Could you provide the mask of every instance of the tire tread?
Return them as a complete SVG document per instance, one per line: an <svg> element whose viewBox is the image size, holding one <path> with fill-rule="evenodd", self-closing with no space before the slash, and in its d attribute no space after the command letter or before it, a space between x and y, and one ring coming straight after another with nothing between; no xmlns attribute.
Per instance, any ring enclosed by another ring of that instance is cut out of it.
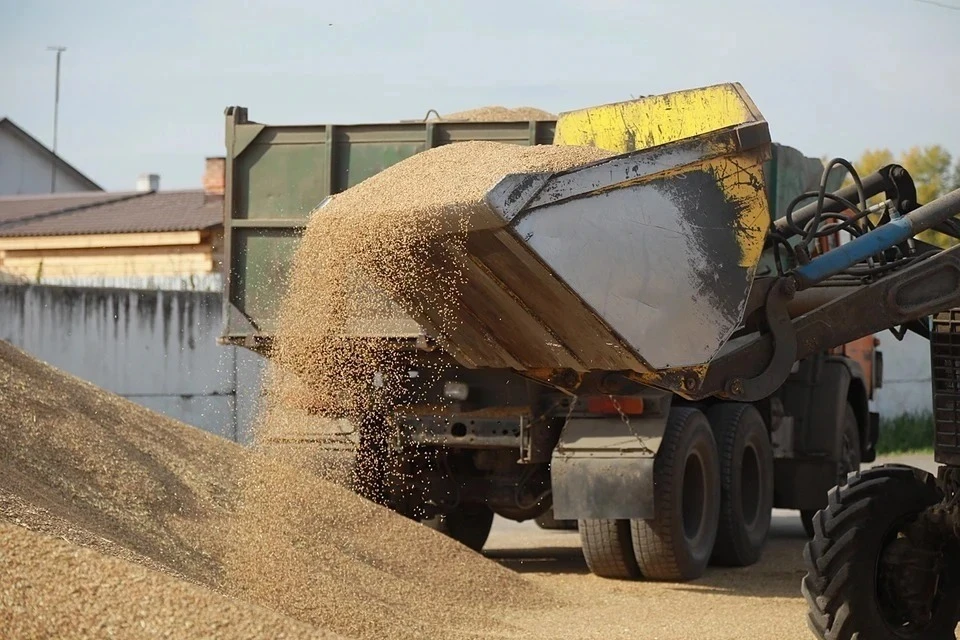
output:
<svg viewBox="0 0 960 640"><path fill-rule="evenodd" d="M674 540L675 519L679 516L672 508L662 509L658 506L654 519L637 519L631 521L632 536L634 553L641 572L645 578L657 580L684 580L698 578L702 570L689 566L677 555L677 548L681 541ZM691 407L675 407L671 409L666 430L658 452L654 470L654 485L657 489L655 504L672 504L675 491L682 491L682 486L674 486L673 479L678 450L690 420L703 415L698 409ZM707 424L707 431L712 439L712 434Z"/></svg>
<svg viewBox="0 0 960 640"><path fill-rule="evenodd" d="M749 543L741 539L739 534L740 524L738 514L734 504L726 497L732 495L735 478L740 472L733 467L745 413L757 411L751 404L735 402L723 402L710 408L707 415L715 434L720 461L722 499L717 537L712 557L712 563L724 566L748 566L753 564L759 559L762 549L750 548ZM760 458L761 472L770 484L769 495L761 500L769 502L768 511L772 510L773 498L772 488L773 480L773 454L767 440L767 447L757 453ZM770 512L765 515L769 525Z"/></svg>
<svg viewBox="0 0 960 640"><path fill-rule="evenodd" d="M640 568L634 556L632 544L629 520L586 519L578 521L582 549L587 565L593 574L601 577L617 579L638 579L641 575Z"/></svg>
<svg viewBox="0 0 960 640"><path fill-rule="evenodd" d="M807 572L801 583L801 592L808 605L807 626L820 640L853 640L866 637L863 625L878 625L875 613L856 610L852 597L866 588L859 582L864 577L858 573L858 553L863 545L862 536L870 532L874 525L871 519L885 500L889 500L892 491L911 491L918 496L926 495L931 499L938 494L933 478L925 472L900 465L884 465L851 473L846 484L830 490L828 506L813 517L814 538L805 545L803 556ZM932 640L954 637L951 629L948 636L935 632L928 637Z"/></svg>

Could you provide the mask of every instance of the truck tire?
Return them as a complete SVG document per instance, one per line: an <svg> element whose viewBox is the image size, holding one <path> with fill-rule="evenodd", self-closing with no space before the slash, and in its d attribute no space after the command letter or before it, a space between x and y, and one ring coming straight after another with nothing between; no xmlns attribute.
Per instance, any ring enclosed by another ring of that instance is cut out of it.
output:
<svg viewBox="0 0 960 640"><path fill-rule="evenodd" d="M766 426L761 415L753 405L744 403L724 402L711 406L706 415L714 431L720 459L721 489L720 514L717 536L711 559L714 564L725 566L748 566L758 562L766 543L772 519L774 474L772 448Z"/></svg>
<svg viewBox="0 0 960 640"><path fill-rule="evenodd" d="M845 407L840 458L838 465L838 471L837 486L843 485L846 481L848 474L859 470L861 462L861 446L859 432L859 426L853 406L848 402ZM808 537L812 538L814 534L812 521L817 509L801 510L801 521Z"/></svg>
<svg viewBox="0 0 960 640"><path fill-rule="evenodd" d="M473 550L477 552L481 551L487 540L492 527L494 513L486 504L461 504L452 511L420 522L425 525L454 539Z"/></svg>
<svg viewBox="0 0 960 640"><path fill-rule="evenodd" d="M582 550L588 567L593 574L603 578L626 579L638 579L641 573L635 557L631 540L631 527L630 520L582 519L578 521Z"/></svg>
<svg viewBox="0 0 960 640"><path fill-rule="evenodd" d="M906 539L897 540L900 527L928 507L938 503L942 497L932 476L920 470L900 465L885 465L856 473L845 485L830 490L828 507L817 513L813 521L815 533L803 550L807 573L802 582L802 592L808 604L808 626L821 640L851 640L855 638L867 638L871 640L954 639L958 603L956 559L946 565L940 576L941 590L929 624L917 626L904 618L902 603L895 595L897 586L906 582L893 582L882 561L892 542L902 545ZM916 565L924 551L910 548L910 565Z"/></svg>
<svg viewBox="0 0 960 640"><path fill-rule="evenodd" d="M690 407L674 407L670 412L661 443L654 462L654 519L632 519L631 526L634 552L643 577L657 580L689 580L701 577L710 559L717 534L721 498L719 457L714 436L707 419L701 411Z"/></svg>

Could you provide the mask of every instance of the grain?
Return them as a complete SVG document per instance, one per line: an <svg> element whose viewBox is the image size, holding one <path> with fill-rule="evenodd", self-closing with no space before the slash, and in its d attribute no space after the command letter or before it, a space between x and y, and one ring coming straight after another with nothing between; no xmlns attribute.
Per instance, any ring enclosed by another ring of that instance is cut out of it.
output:
<svg viewBox="0 0 960 640"><path fill-rule="evenodd" d="M237 545L225 560L231 592L301 620L309 621L354 638L465 638L479 630L492 635L506 627L490 613L506 601L522 610L541 607L553 601L540 589L531 586L525 579L438 533L360 498L349 490L326 483L297 468L265 455L250 459L243 482L243 497L232 536Z"/></svg>
<svg viewBox="0 0 960 640"><path fill-rule="evenodd" d="M196 639L215 637L241 639L263 638L290 639L332 639L340 637L258 606L230 598L213 591L127 561L101 554L66 541L0 522L0 636L7 640L50 638L65 640L94 637Z"/></svg>
<svg viewBox="0 0 960 640"><path fill-rule="evenodd" d="M201 636L206 614L194 611L210 589L232 597L229 605L211 605L225 629L252 629L245 624L264 605L317 630L336 630L356 638L471 637L474 629L494 630L503 626L491 617L489 605L508 599L530 608L549 599L519 576L423 526L366 501L349 490L313 475L284 449L282 461L261 448L249 450L154 413L47 366L6 343L0 341L0 526L0 569L12 572L0 605L5 612L21 606L16 635L0 633L0 637L35 637L34 631L66 625L54 637L101 637L96 624L112 625L144 605L145 592L158 601L157 624L196 625ZM75 608L89 607L85 624L73 629L67 625L72 609L55 614L71 588L76 590ZM73 545L53 550L19 534L29 529ZM468 594L478 606L464 612L448 606L451 594ZM131 588L126 597L119 585L145 582L147 591ZM274 637L268 627L260 637ZM50 552L50 564L39 560ZM191 598L191 608L179 605Z"/></svg>
<svg viewBox="0 0 960 640"><path fill-rule="evenodd" d="M5 342L0 342L0 518L109 551L124 548L126 557L198 582L217 584L220 578L219 556L222 552L221 526L230 515L237 491L233 471L244 453L238 445L164 417L43 364Z"/></svg>
<svg viewBox="0 0 960 640"><path fill-rule="evenodd" d="M293 261L287 294L281 306L275 358L280 370L298 375L298 406L361 420L366 414L388 412L391 399L410 391L405 375L407 363L386 340L391 336L415 334L428 318L433 337L447 336L457 323L461 277L460 264L466 232L476 223L488 224L493 215L483 203L484 195L510 173L561 171L609 157L610 153L593 147L525 146L476 141L447 145L416 154L336 196L311 216ZM429 289L433 294L426 304L410 298L409 288ZM382 388L370 386L377 371L383 376ZM281 382L272 394L279 403L284 385L294 383Z"/></svg>
<svg viewBox="0 0 960 640"><path fill-rule="evenodd" d="M476 142L446 146L414 156L338 196L312 216L294 262L291 285L282 307L275 360L256 446L248 450L156 414L52 368L0 341L0 555L17 559L3 566L3 612L17 612L14 636L96 637L114 631L122 636L135 627L160 638L224 634L230 637L302 637L327 630L355 638L463 638L517 635L515 626L498 619L503 605L515 611L557 606L550 593L440 534L362 498L344 487L351 473L328 474L340 484L323 479L311 469L315 455L264 446L268 437L289 432L304 408L351 425L387 412L402 388L405 358L394 349L388 336L419 330L396 304L406 287L427 282L446 294L433 317L439 327L456 321L458 271L454 260L474 216L489 214L481 198L501 177L512 172L562 170L607 156L603 151L570 147L524 147ZM384 374L382 385L373 385L375 371Z"/></svg>
<svg viewBox="0 0 960 640"><path fill-rule="evenodd" d="M311 216L293 262L289 287L282 303L263 420L257 435L261 452L266 441L291 432L290 411L308 410L371 429L386 427L385 417L400 396L408 400L431 381L421 377L413 388L407 382L408 356L396 349L391 336L416 334L418 328L404 312L419 318L429 311L437 336L456 323L460 272L456 257L464 251L464 237L476 217L491 215L482 198L505 175L516 172L564 170L609 156L594 148L504 145L486 141L447 145L412 156L336 196ZM362 638L464 637L472 627L493 633L503 625L491 619L487 609L508 602L518 609L547 606L553 600L516 575L486 561L450 539L342 490L317 490L315 477L263 454L247 470L235 536L238 543L227 563L230 584L239 585L241 594L301 619L321 621L335 631ZM439 293L427 309L412 302L406 294L409 287L429 287ZM361 616L348 615L351 602L377 603ZM374 484L377 479L360 475L357 482Z"/></svg>
<svg viewBox="0 0 960 640"><path fill-rule="evenodd" d="M548 112L537 108L529 107L508 108L501 106L486 106L448 114L440 119L450 121L454 120L467 121L506 121L553 120L557 119L557 115Z"/></svg>

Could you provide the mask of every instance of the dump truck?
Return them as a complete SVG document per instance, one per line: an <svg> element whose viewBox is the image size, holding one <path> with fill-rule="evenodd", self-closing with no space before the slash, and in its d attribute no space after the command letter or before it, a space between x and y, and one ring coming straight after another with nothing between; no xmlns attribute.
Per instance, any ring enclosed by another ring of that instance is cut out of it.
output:
<svg viewBox="0 0 960 640"><path fill-rule="evenodd" d="M725 84L565 113L555 122L501 123L432 122L383 125L274 127L250 121L244 108L227 108L225 341L269 354L283 282L308 216L323 220L325 199L426 148L480 138L502 142L600 146L615 155L568 171L499 175L480 202L448 212L466 229L461 304L446 310L428 283L412 283L394 300L410 320L407 331L388 336L411 357L410 384L439 379L414 394L421 400L357 424L356 467L375 471L376 485L357 487L364 495L480 549L495 515L522 521L551 512L557 520L576 520L589 569L603 577L684 580L699 577L709 563L742 566L755 562L764 548L773 506L803 510L815 534L829 491L874 457L879 425L867 402L876 383L844 346L895 326L921 331L924 318L958 305L957 252L928 246L913 236L930 227L953 233L960 193L920 206L909 173L894 164L862 178L843 159L828 162L813 191L773 195L779 175L766 121L740 84ZM838 164L855 176L852 187L829 184ZM852 239L833 248L818 241L840 233ZM455 331L446 333L440 312L456 315Z"/></svg>

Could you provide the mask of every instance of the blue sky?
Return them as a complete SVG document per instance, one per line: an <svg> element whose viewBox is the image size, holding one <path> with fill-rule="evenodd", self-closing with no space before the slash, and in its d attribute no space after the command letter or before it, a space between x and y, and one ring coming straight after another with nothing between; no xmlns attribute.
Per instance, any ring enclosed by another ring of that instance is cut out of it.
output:
<svg viewBox="0 0 960 640"><path fill-rule="evenodd" d="M224 154L222 109L229 105L247 106L252 120L276 124L373 122L422 117L430 108L445 112L492 104L537 106L554 112L731 80L742 82L770 123L774 138L810 154L855 157L866 147L900 148L939 143L960 157L960 12L913 0L808 0L789 3L772 0L563 0L366 2L215 0L148 2L140 0L0 0L0 111L46 143L52 143L54 57L46 45L66 45L62 70L59 148L62 156L107 189L131 189L142 171L161 174L161 188L198 188L205 156Z"/></svg>

